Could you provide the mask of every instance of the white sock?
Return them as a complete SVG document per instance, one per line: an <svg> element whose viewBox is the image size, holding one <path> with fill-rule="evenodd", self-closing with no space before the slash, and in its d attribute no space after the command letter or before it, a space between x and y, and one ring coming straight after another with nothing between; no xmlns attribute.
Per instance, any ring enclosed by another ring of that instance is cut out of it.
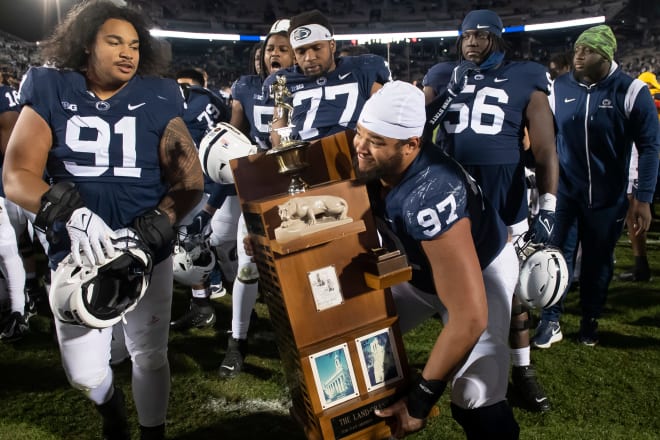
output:
<svg viewBox="0 0 660 440"><path fill-rule="evenodd" d="M251 314L257 299L258 293L258 283L253 283L247 284L236 278L233 285L232 292L232 337L236 339L246 339L250 321Z"/></svg>
<svg viewBox="0 0 660 440"><path fill-rule="evenodd" d="M510 350L511 354L512 364L515 366L529 366L531 361L530 360L530 346L528 346L523 348L513 349Z"/></svg>
<svg viewBox="0 0 660 440"><path fill-rule="evenodd" d="M209 296L206 290L207 289L191 289L193 298L206 298Z"/></svg>

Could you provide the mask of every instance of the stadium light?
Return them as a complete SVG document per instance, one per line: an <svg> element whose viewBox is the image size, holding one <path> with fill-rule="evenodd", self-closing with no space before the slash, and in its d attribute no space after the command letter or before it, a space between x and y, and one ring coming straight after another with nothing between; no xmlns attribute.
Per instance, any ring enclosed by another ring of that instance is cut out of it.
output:
<svg viewBox="0 0 660 440"><path fill-rule="evenodd" d="M184 39L207 40L234 41L259 41L265 38L257 35L224 34L218 33L203 33L180 31L176 31L157 29L151 29L150 34L155 37L174 38Z"/></svg>
<svg viewBox="0 0 660 440"><path fill-rule="evenodd" d="M605 16L600 16L596 17L593 17L556 22L539 24L527 25L524 26L524 30L527 32L531 31L535 31L557 29L580 26L593 25L603 23L605 22Z"/></svg>
<svg viewBox="0 0 660 440"><path fill-rule="evenodd" d="M345 41L356 41L360 43L378 42L382 43L406 41L413 39L444 38L458 37L460 33L456 30L448 30L444 31L406 32L369 34L334 34L334 40ZM228 34L216 33L202 33L156 29L150 29L151 36L158 37L189 39L231 41L257 41L264 40L266 36L254 35ZM559 29L605 23L605 16L592 17L554 22L526 25L519 25L509 26L504 29L504 33L525 32Z"/></svg>

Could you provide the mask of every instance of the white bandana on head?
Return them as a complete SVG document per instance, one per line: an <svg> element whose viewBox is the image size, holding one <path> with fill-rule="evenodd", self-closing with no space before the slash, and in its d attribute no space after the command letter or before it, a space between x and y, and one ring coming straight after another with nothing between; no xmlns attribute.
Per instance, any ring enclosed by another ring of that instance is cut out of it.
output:
<svg viewBox="0 0 660 440"><path fill-rule="evenodd" d="M382 88L369 98L364 105L358 121L361 126L368 130L385 137L402 140L422 135L426 120L424 92L411 84L401 81L391 81L384 84Z"/></svg>
<svg viewBox="0 0 660 440"><path fill-rule="evenodd" d="M332 33L325 27L319 24L306 24L308 25L299 26L290 33L290 41L291 45L294 50L299 47L308 44L318 41L328 41L333 39Z"/></svg>

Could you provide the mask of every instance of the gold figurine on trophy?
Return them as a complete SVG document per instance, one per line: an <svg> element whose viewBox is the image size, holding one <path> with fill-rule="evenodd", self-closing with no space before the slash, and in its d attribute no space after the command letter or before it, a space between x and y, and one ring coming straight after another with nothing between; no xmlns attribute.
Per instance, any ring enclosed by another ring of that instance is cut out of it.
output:
<svg viewBox="0 0 660 440"><path fill-rule="evenodd" d="M288 190L289 194L294 194L304 192L308 187L307 183L303 181L299 174L301 171L309 166L306 160L306 148L310 142L299 140L291 139L292 131L294 126L291 120L293 111L293 107L290 102L293 96L286 85L286 77L282 75L277 75L275 83L271 84L270 96L275 102L275 109L272 123L283 119L286 123L286 126L270 129L276 131L280 139L280 145L269 150L267 154L276 154L279 168L279 173L282 174L292 175L291 180Z"/></svg>
<svg viewBox="0 0 660 440"><path fill-rule="evenodd" d="M288 103L288 99L292 98L292 94L286 86L286 76L278 75L275 83L271 85L270 97L274 99L276 106L276 112L273 119L273 122L283 119L285 119L288 127L292 126L291 118L293 110L293 106Z"/></svg>

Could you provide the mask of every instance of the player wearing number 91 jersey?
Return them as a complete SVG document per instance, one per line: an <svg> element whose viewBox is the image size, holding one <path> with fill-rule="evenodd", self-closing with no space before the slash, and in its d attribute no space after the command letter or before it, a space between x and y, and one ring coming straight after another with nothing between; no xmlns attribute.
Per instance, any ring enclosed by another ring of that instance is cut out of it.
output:
<svg viewBox="0 0 660 440"><path fill-rule="evenodd" d="M150 36L148 24L137 10L106 0L88 0L74 7L42 46L43 60L54 68L35 67L28 72L21 89L22 109L7 147L2 177L7 197L35 214L34 227L44 230L50 243L49 255L54 280L50 290L51 307L57 310L55 325L62 362L68 381L94 403L103 420L103 438L131 438L123 393L114 384L110 360L112 329L109 317L123 316L121 328L132 365L131 387L142 439L163 439L170 387L170 375L167 348L173 284L171 256L175 225L202 198L203 176L195 145L183 121L183 96L175 81L158 77L167 67L160 45ZM128 246L137 248L145 258L139 268L126 260ZM80 305L96 316L74 313ZM96 276L86 269L74 270L83 265L98 271ZM91 273L91 277L70 277L74 273ZM68 251L72 257L62 261ZM51 181L43 181L46 172ZM70 311L72 316L58 314Z"/></svg>
<svg viewBox="0 0 660 440"><path fill-rule="evenodd" d="M53 129L53 143L48 156L47 173L54 183L65 181L75 182L86 207L98 215L114 230L130 225L135 217L158 205L168 189L161 177L158 146L165 128L173 118L183 116L183 97L177 84L171 80L135 76L117 94L106 100L98 99L87 91L85 78L77 72L43 67L33 67L27 72L20 89L21 104L31 106ZM69 244L63 240L51 246L51 255L59 253L57 261L68 252Z"/></svg>

